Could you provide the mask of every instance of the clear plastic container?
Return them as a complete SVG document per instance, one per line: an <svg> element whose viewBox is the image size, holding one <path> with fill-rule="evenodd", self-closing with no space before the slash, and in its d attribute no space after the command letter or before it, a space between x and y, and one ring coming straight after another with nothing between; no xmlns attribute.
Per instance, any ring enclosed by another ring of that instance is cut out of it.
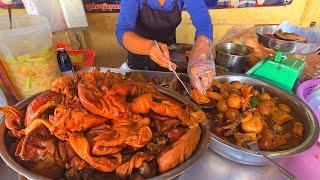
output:
<svg viewBox="0 0 320 180"><path fill-rule="evenodd" d="M19 100L50 88L51 82L60 75L60 72L56 57L55 50L52 46L52 36L50 27L48 21L45 17L32 15L13 16L13 29L9 30L9 22L7 16L0 16L0 61L7 76L19 96Z"/></svg>

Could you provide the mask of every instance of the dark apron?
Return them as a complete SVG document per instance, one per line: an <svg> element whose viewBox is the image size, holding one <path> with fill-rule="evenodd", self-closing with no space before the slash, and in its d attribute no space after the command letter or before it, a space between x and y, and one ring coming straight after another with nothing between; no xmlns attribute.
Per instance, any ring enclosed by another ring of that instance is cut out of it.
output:
<svg viewBox="0 0 320 180"><path fill-rule="evenodd" d="M176 1L173 8L170 12L166 12L158 10L153 9L147 4L147 0L145 0L143 7L138 16L135 29L135 33L145 38L152 40L156 40L159 42L169 45L176 43L176 27L180 24L181 20L181 12ZM129 68L134 69L156 71L169 71L165 68L161 67L152 60L151 60L149 56L135 54L128 51L128 64Z"/></svg>

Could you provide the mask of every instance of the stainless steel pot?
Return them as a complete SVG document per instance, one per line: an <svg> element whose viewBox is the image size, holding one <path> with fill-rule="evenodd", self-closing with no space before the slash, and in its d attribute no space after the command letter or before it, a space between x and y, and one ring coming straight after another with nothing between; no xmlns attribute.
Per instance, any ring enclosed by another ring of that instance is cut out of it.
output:
<svg viewBox="0 0 320 180"><path fill-rule="evenodd" d="M207 149L209 141L210 133L209 128L209 124L207 120L200 124L201 132L201 136L197 147L192 156L181 164L177 166L173 169L169 171L158 176L153 177L152 179L173 179L177 177L192 166L204 153ZM26 169L19 164L10 156L7 148L5 144L6 130L4 119L2 117L0 125L0 139L3 143L0 143L0 154L2 158L6 163L9 166L19 174L24 176L29 179L33 179L35 180L42 179L48 179L44 177L31 171ZM198 106L189 100L182 96L174 92L162 87L158 87L159 90L168 96L173 98L185 104L189 104L197 110L200 110ZM36 96L36 95L19 102L16 106L20 109L25 108Z"/></svg>
<svg viewBox="0 0 320 180"><path fill-rule="evenodd" d="M301 144L294 148L282 151L265 152L267 155L273 159L278 159L290 156L294 156L307 150L313 146L317 140L319 135L319 126L318 121L311 109L302 101L294 94L285 92L283 90L264 81L259 80L250 76L238 74L227 75L217 76L215 79L217 80L230 82L235 81L239 81L251 84L255 87L264 88L266 92L270 93L272 95L279 97L280 101L284 102L290 106L295 111L295 115L301 120L304 126L303 142ZM211 141L209 147L216 152L221 155L231 160L241 163L251 165L264 165L268 162L260 155L249 149L245 148L239 147L222 139L211 133Z"/></svg>
<svg viewBox="0 0 320 180"><path fill-rule="evenodd" d="M248 59L251 52L250 48L244 45L237 44L233 43L224 43L220 44L217 44L215 50L216 48L216 56L215 60L216 64L221 66L229 70L230 72L235 73L242 73L244 69L244 66Z"/></svg>

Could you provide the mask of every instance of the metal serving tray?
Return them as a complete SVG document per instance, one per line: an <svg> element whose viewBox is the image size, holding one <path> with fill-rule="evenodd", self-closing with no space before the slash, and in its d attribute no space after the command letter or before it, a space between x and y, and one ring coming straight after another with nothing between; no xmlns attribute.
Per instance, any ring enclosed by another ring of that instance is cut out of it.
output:
<svg viewBox="0 0 320 180"><path fill-rule="evenodd" d="M286 102L293 110L294 108L295 113L304 125L304 135L303 142L298 146L294 148L282 151L265 152L268 156L274 159L279 159L296 155L305 151L312 147L316 142L318 138L319 134L319 126L318 121L311 109L302 101L294 94L285 91L264 81L262 81L250 76L239 74L234 74L230 75L226 75L218 76L215 79L217 80L231 82L235 81L239 81L251 84L255 87L260 88L264 88L264 90L270 94L279 97L280 102ZM239 147L222 139L211 133L211 141L209 147L216 152L221 155L229 159L240 163L252 165L264 165L268 163L262 156L257 154L256 152L246 148Z"/></svg>
<svg viewBox="0 0 320 180"><path fill-rule="evenodd" d="M199 125L201 129L201 134L199 142L197 147L190 158L185 161L171 170L158 176L154 177L150 179L172 179L176 178L198 161L200 158L206 151L208 147L210 135L209 124L208 120L206 120ZM3 117L0 124L0 139L3 143L0 143L0 154L2 158L6 163L9 166L18 173L24 176L29 179L48 179L40 175L32 172L23 167L19 164L10 156L6 146L4 142L5 142L5 137L6 129L4 119ZM191 105L196 111L201 109L194 103L188 99L175 92L171 91L166 88L158 87L159 91L176 100L182 102L180 103ZM16 106L20 109L24 109L37 95L28 98L20 102Z"/></svg>

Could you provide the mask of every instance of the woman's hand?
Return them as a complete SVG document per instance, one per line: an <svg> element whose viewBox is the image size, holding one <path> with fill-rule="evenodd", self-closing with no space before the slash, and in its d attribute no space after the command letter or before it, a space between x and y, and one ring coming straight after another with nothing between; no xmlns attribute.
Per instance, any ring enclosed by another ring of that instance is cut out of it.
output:
<svg viewBox="0 0 320 180"><path fill-rule="evenodd" d="M210 87L214 77L216 75L215 70L215 66L212 55L211 48L211 41L206 37L202 35L202 36L197 37L196 41L194 45L189 59L188 68L188 72L191 82L192 86L198 90L202 93L205 93L208 88Z"/></svg>
<svg viewBox="0 0 320 180"><path fill-rule="evenodd" d="M169 51L167 45L162 43L159 43L161 50L154 44L151 48L149 54L150 58L156 63L160 66L166 68L168 68L170 71L169 65L175 70L177 66L176 64L170 61ZM162 49L162 53L161 51Z"/></svg>

